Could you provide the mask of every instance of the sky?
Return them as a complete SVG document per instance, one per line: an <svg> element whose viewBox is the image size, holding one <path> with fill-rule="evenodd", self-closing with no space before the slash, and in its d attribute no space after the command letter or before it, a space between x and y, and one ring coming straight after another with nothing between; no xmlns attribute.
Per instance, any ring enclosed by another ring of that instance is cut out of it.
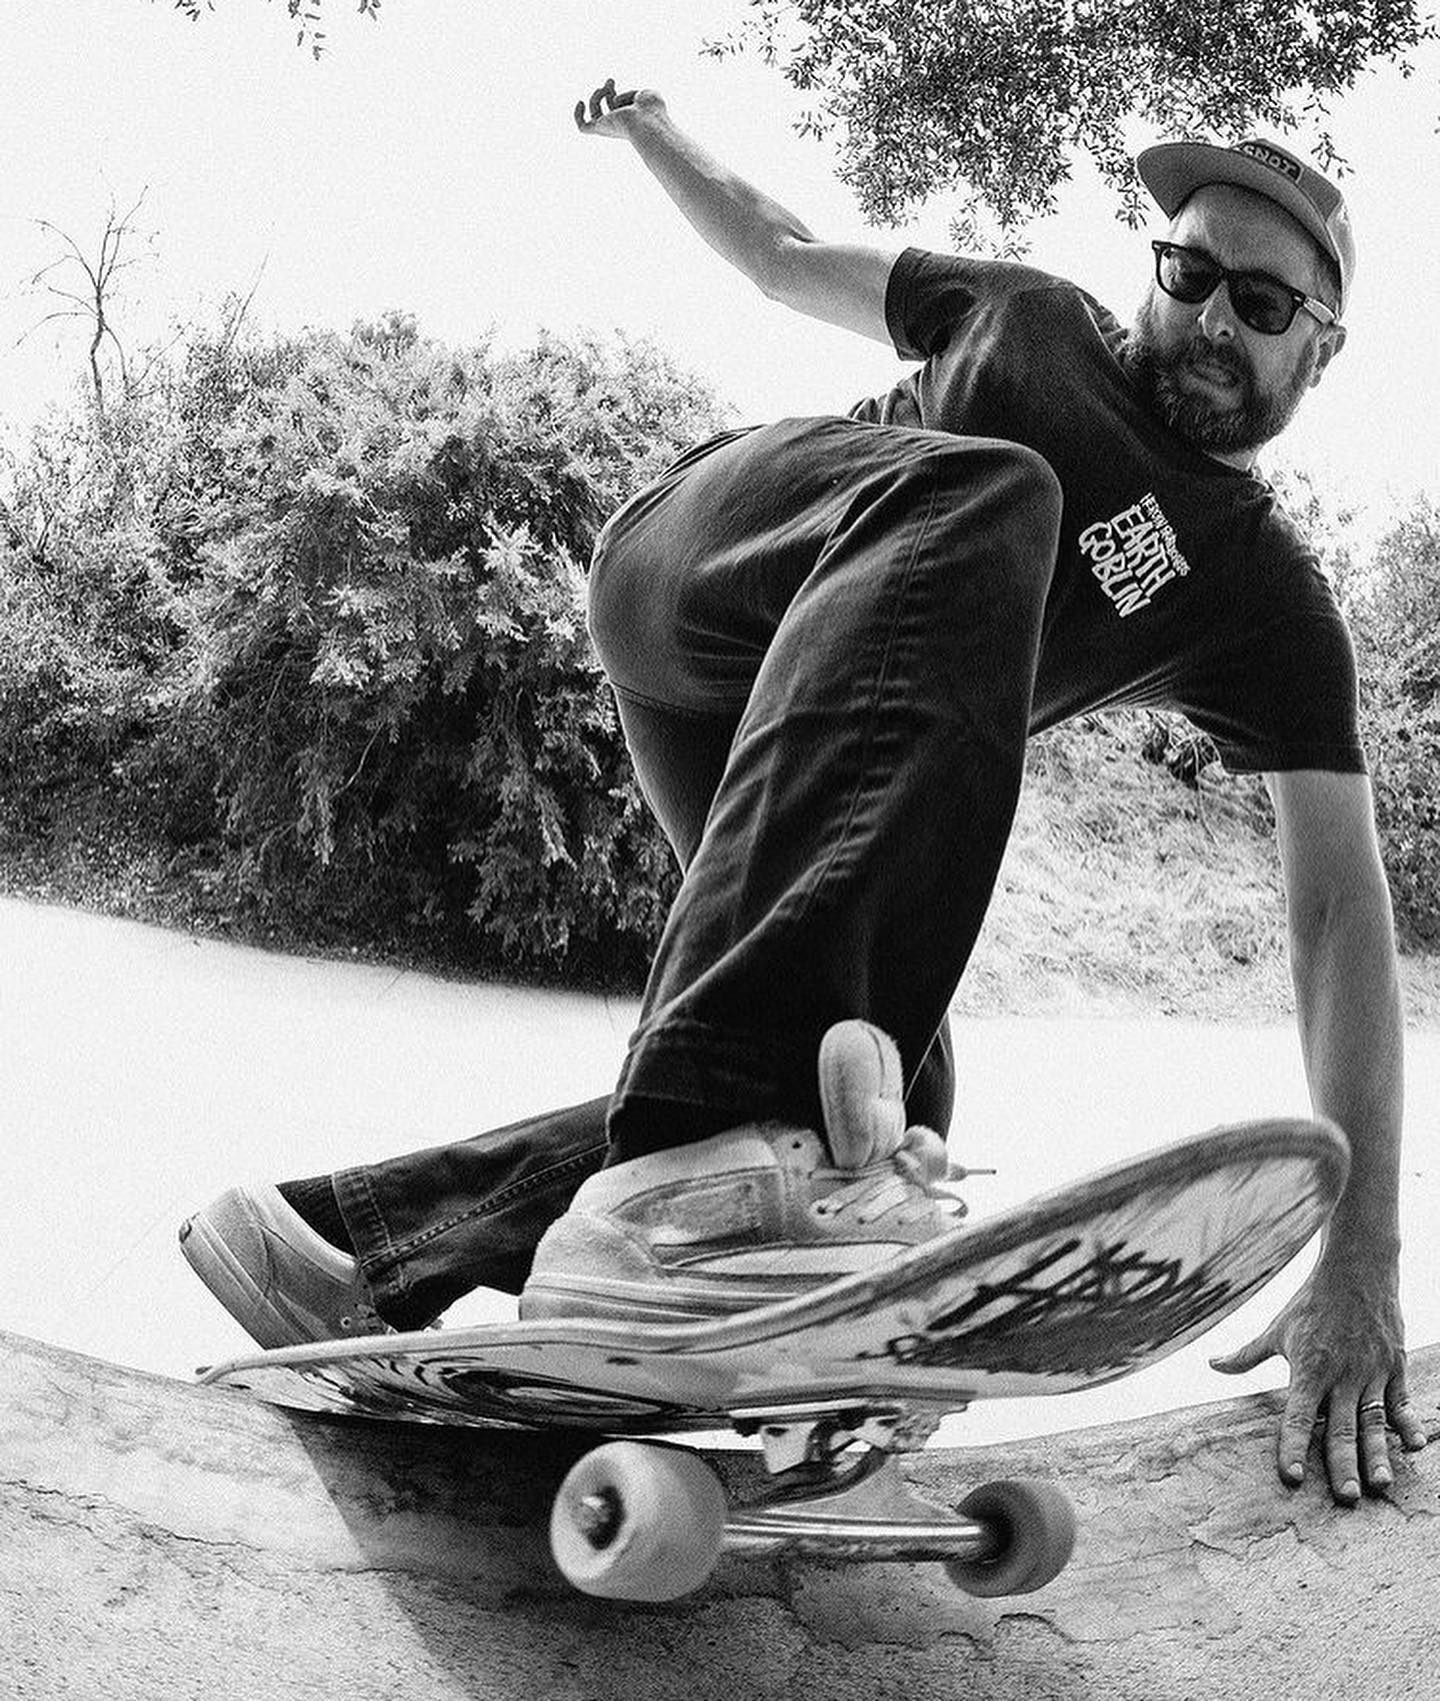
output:
<svg viewBox="0 0 1440 1701"><path fill-rule="evenodd" d="M883 346L803 318L766 299L701 244L625 144L578 134L572 105L608 76L661 90L677 120L726 163L790 208L818 235L897 250L908 243L946 249L951 206L939 200L902 230L865 226L826 146L793 132L800 99L755 57L706 58L700 43L730 32L747 11L739 0L386 0L380 20L356 16L347 0L327 0L328 52L319 63L297 48L280 0L228 0L194 25L163 0L1 0L0 155L10 167L0 180L0 417L13 435L70 391L83 369L85 339L76 326L39 323L56 304L28 282L59 251L42 218L93 246L112 201L123 212L145 191L138 223L154 234L116 307L116 325L132 350L183 322L210 319L227 293L255 291L253 314L266 327L347 326L393 307L415 313L425 334L462 343L493 329L504 346L521 345L539 329L648 335L712 384L744 420L839 410L890 387L905 369ZM1337 498L1383 515L1421 488L1440 494L1440 346L1431 298L1440 269L1440 227L1433 190L1440 158L1440 51L1429 51L1409 82L1387 68L1334 110L1332 129L1352 171L1344 182L1360 247L1348 345L1268 462L1306 467ZM1149 277L1148 236L1116 220L1113 200L1082 166L1055 216L1031 231L1031 261L1077 280L1128 319Z"/></svg>

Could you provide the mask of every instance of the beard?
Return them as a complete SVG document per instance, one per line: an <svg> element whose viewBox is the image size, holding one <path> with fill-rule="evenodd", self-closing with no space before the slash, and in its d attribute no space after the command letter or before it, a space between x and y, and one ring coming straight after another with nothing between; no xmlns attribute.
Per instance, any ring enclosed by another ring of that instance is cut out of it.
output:
<svg viewBox="0 0 1440 1701"><path fill-rule="evenodd" d="M1253 368L1242 346L1212 342L1197 326L1186 341L1167 348L1159 341L1153 286L1138 311L1133 328L1120 351L1121 363L1145 405L1172 429L1203 451L1214 453L1252 452L1279 435L1293 416L1313 374L1318 351L1309 345L1297 370L1285 384L1273 392L1262 394ZM1221 405L1181 384L1182 374L1202 363L1223 369L1236 380L1231 402Z"/></svg>

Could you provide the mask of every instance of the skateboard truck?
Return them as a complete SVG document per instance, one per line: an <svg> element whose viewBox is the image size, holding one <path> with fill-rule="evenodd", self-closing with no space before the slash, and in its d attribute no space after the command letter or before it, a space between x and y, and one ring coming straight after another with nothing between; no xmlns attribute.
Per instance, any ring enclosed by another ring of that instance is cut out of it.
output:
<svg viewBox="0 0 1440 1701"><path fill-rule="evenodd" d="M863 1444L884 1453L919 1450L928 1441L942 1418L966 1407L949 1403L941 1409L918 1406L857 1406L853 1408L798 1406L754 1412L740 1409L730 1413L733 1427L741 1435L759 1435L768 1469L774 1475L803 1464L833 1459L853 1444Z"/></svg>
<svg viewBox="0 0 1440 1701"><path fill-rule="evenodd" d="M774 1482L764 1494L731 1510L718 1475L701 1456L678 1445L618 1441L599 1447L579 1460L556 1495L551 1521L551 1550L566 1579L585 1592L616 1599L666 1601L690 1592L706 1581L722 1553L842 1561L940 1561L956 1585L977 1597L1021 1593L1040 1588L1062 1570L1074 1546L1075 1522L1068 1500L1048 1482L1004 1481L978 1488L953 1510L917 1496L901 1474L897 1453L921 1448L943 1413L929 1408L802 1409L731 1414L738 1432L759 1434Z"/></svg>

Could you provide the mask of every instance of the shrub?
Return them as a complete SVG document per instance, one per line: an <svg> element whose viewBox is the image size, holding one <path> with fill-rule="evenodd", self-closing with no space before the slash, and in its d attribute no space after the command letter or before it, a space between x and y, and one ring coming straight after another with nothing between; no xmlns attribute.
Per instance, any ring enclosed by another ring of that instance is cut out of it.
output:
<svg viewBox="0 0 1440 1701"><path fill-rule="evenodd" d="M0 776L12 815L33 813L56 788L105 773L143 734L155 711L148 687L174 641L170 596L154 527L146 513L157 468L164 459L165 409L138 400L102 416L89 401L70 415L52 414L35 429L25 455L10 462L0 562Z"/></svg>
<svg viewBox="0 0 1440 1701"><path fill-rule="evenodd" d="M239 401L219 438L225 485L210 498L183 609L185 633L169 688L175 716L170 748L186 791L202 777L220 801L236 884L252 901L349 925L399 920L451 927L465 917L505 963L634 970L647 958L674 888L669 853L636 793L608 692L584 634L582 563L607 512L684 445L719 424L715 403L649 347L543 339L532 351L495 360L483 349L455 353L420 339L411 322L396 316L349 336L312 336L300 358Z"/></svg>
<svg viewBox="0 0 1440 1701"><path fill-rule="evenodd" d="M648 343L544 337L522 353L444 349L398 313L342 334L246 338L233 305L217 333L193 334L177 359L150 363L147 389L52 417L8 466L0 515L0 767L12 819L59 787L116 778L135 789L173 844L200 844L226 890L256 912L329 931L379 932L418 922L510 965L633 975L648 958L674 887L672 857L635 788L610 698L583 629L583 570L602 520L679 451L724 423L716 399Z"/></svg>
<svg viewBox="0 0 1440 1701"><path fill-rule="evenodd" d="M1351 571L1344 589L1360 667L1362 719L1371 759L1382 848L1401 937L1419 945L1440 942L1440 709L1440 512L1432 500L1423 497L1385 534L1365 568Z"/></svg>

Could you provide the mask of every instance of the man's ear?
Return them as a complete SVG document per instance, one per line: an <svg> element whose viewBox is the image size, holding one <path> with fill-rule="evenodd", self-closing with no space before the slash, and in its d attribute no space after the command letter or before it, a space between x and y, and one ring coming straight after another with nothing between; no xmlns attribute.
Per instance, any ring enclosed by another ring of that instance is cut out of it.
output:
<svg viewBox="0 0 1440 1701"><path fill-rule="evenodd" d="M1336 324L1324 327L1319 332L1316 363L1310 381L1311 388L1317 385L1330 361L1342 350L1347 337L1346 326Z"/></svg>

